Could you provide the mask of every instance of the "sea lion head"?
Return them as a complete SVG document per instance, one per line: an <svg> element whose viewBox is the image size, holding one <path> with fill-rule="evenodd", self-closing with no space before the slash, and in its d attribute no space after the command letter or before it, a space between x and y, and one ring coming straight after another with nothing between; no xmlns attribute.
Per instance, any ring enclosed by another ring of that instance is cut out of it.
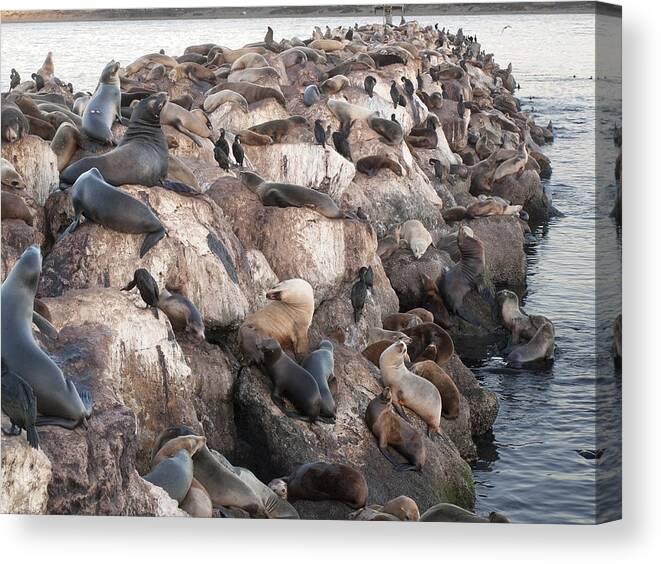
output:
<svg viewBox="0 0 661 564"><path fill-rule="evenodd" d="M284 500L288 499L287 498L287 484L283 479L278 478L273 480L269 482L268 487L279 497Z"/></svg>
<svg viewBox="0 0 661 564"><path fill-rule="evenodd" d="M387 404L391 404L392 402L392 394L391 389L389 386L385 386L387 387L384 387L380 395L381 400L385 403Z"/></svg>
<svg viewBox="0 0 661 564"><path fill-rule="evenodd" d="M379 366L386 366L395 368L403 365L408 356L406 343L402 340L398 340L383 351L379 360Z"/></svg>
<svg viewBox="0 0 661 564"><path fill-rule="evenodd" d="M186 449L192 458L198 451L206 445L206 437L195 435L183 435L171 439L163 443L155 455L154 459L159 461L173 456L182 449Z"/></svg>
<svg viewBox="0 0 661 564"><path fill-rule="evenodd" d="M240 181L254 192L259 186L265 182L263 178L253 172L247 171L242 171L239 175Z"/></svg>
<svg viewBox="0 0 661 564"><path fill-rule="evenodd" d="M3 159L1 174L2 173L1 179L2 185L9 186L13 188L18 190L22 190L26 188L26 186L22 178L11 165L9 162Z"/></svg>
<svg viewBox="0 0 661 564"><path fill-rule="evenodd" d="M19 108L12 108L13 111L3 111L1 128L2 140L7 143L12 143L20 139L29 132L29 123Z"/></svg>
<svg viewBox="0 0 661 564"><path fill-rule="evenodd" d="M157 437L151 455L152 460L158 451L168 442L175 438L182 436L196 436L196 433L190 428L186 426L174 426L166 429Z"/></svg>
<svg viewBox="0 0 661 564"><path fill-rule="evenodd" d="M518 306L519 302L518 297L515 293L509 290L500 290L496 295L496 300L498 304L501 309L506 306L513 305Z"/></svg>
<svg viewBox="0 0 661 564"><path fill-rule="evenodd" d="M281 282L271 289L266 294L266 298L270 300L279 301L292 306L308 306L314 303L314 292L312 286L306 281L302 279L289 279Z"/></svg>
<svg viewBox="0 0 661 564"><path fill-rule="evenodd" d="M265 362L267 364L273 363L281 356L282 352L281 346L277 340L272 338L268 338L257 342L256 347L262 354Z"/></svg>
<svg viewBox="0 0 661 564"><path fill-rule="evenodd" d="M384 505L381 510L382 511L396 517L401 521L418 521L420 518L420 513L416 502L410 497L402 495L395 498Z"/></svg>
<svg viewBox="0 0 661 564"><path fill-rule="evenodd" d="M538 331L540 335L547 339L554 339L555 333L553 325L549 322L545 322Z"/></svg>
<svg viewBox="0 0 661 564"><path fill-rule="evenodd" d="M37 288L39 281L42 264L42 257L39 245L33 244L25 250L11 271L10 276L19 278L24 286L35 295Z"/></svg>
<svg viewBox="0 0 661 564"><path fill-rule="evenodd" d="M112 60L105 66L101 74L100 78L100 82L106 84L119 84L119 76L118 72L120 67L120 63Z"/></svg>
<svg viewBox="0 0 661 564"><path fill-rule="evenodd" d="M168 95L164 92L158 92L160 93L153 94L141 100L133 110L130 121L134 123L140 122L146 125L158 125L160 128L160 115L168 100Z"/></svg>
<svg viewBox="0 0 661 564"><path fill-rule="evenodd" d="M492 511L494 512L490 512L489 517L489 521L492 523L510 523L510 520L504 515L498 512Z"/></svg>

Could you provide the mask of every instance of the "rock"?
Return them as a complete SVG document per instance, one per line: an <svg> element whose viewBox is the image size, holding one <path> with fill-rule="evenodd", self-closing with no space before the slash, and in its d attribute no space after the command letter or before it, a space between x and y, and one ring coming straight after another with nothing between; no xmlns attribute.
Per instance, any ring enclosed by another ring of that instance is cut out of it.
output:
<svg viewBox="0 0 661 564"><path fill-rule="evenodd" d="M442 128L448 143L453 152L457 152L462 148L466 147L468 140L468 126L471 114L470 110L466 109L464 118L460 117L457 111L457 102L446 98L441 109L435 109L431 110L439 119Z"/></svg>
<svg viewBox="0 0 661 564"><path fill-rule="evenodd" d="M170 154L182 158L192 159L198 162L216 165L214 154L214 144L211 139L205 138L201 138L202 145L198 146L191 138L170 126L166 125L162 127L163 132L166 136L170 136L176 139L176 147L170 148Z"/></svg>
<svg viewBox="0 0 661 564"><path fill-rule="evenodd" d="M50 143L34 135L26 135L20 140L13 143L2 143L2 157L6 159L11 163L18 174L23 178L26 185L26 193L36 200L38 204L43 205L51 191L59 185L59 174L57 166L57 157L50 148Z"/></svg>
<svg viewBox="0 0 661 564"><path fill-rule="evenodd" d="M208 328L237 327L250 309L255 305L264 301L265 286L250 272L250 263L242 245L232 232L220 209L207 197L186 197L164 189L125 185L122 189L150 206L170 233L143 258L139 260L138 251L145 234L123 234L93 223L85 223L71 235L57 242L44 261L41 283L41 293L45 296L57 296L71 289L87 288L95 286L121 288L132 279L134 270L140 267L147 268L160 285L182 289L199 309ZM56 216L56 208L48 206L48 217Z"/></svg>
<svg viewBox="0 0 661 564"><path fill-rule="evenodd" d="M447 500L465 507L472 507L474 493L470 468L462 459L449 437L443 432L432 440L425 438L427 460L422 473L406 472L398 473L379 451L374 437L363 420L368 403L381 390L377 380L377 370L360 354L339 345L335 349L335 372L338 387L334 393L338 408L336 424L330 425L321 423L311 424L284 416L270 398L270 384L265 376L255 369L241 371L238 381L236 395L237 424L239 435L252 444L252 457L242 465L250 467L262 481L268 483L271 479L287 475L299 464L318 460L351 464L359 468L366 478L369 488L368 503L383 503L399 495L409 495L423 508ZM327 504L314 503L306 506L302 516L328 518L325 512ZM424 434L424 423L410 411L409 416L417 429ZM343 516L345 510L342 506L335 515Z"/></svg>
<svg viewBox="0 0 661 564"><path fill-rule="evenodd" d="M0 514L29 514L40 515L46 512L48 501L48 493L47 489L52 477L51 462L42 450L34 449L28 445L24 432L19 436L10 437L3 434L1 440L2 472L0 476Z"/></svg>
<svg viewBox="0 0 661 564"><path fill-rule="evenodd" d="M2 280L4 280L26 248L33 244L41 245L44 240L42 233L35 227L27 225L23 220L17 219L3 219L1 223L2 239L2 246L1 250L2 262Z"/></svg>
<svg viewBox="0 0 661 564"><path fill-rule="evenodd" d="M215 132L223 127L227 131L234 133L268 121L290 117L289 111L273 98L267 98L254 103L250 104L248 113L242 111L238 106L228 103L222 105L208 115Z"/></svg>
<svg viewBox="0 0 661 564"><path fill-rule="evenodd" d="M541 184L539 175L534 170L526 170L518 177L513 174L507 176L494 183L492 193L509 201L513 205L522 205L524 210L530 215L530 220L535 223L541 222L548 218L550 210L550 204L547 197L544 193Z"/></svg>

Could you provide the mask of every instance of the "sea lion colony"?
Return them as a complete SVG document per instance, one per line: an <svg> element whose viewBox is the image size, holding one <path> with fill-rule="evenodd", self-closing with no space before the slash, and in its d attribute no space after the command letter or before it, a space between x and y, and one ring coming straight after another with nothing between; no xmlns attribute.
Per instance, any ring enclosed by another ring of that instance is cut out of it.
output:
<svg viewBox="0 0 661 564"><path fill-rule="evenodd" d="M466 407L447 363L455 351L449 331L480 322L463 303L470 291L500 311L504 325L515 337L512 348L536 339L544 342L514 356L527 362L553 357L553 325L543 317L544 335L535 330L537 320L519 309L517 295L496 298L485 277L485 247L469 226L475 218L509 214L525 234L528 199L510 202L502 196L525 174L550 175L550 164L538 146L553 140L553 127L538 127L513 95L517 86L510 67L502 70L474 37L404 21L400 26L367 25L314 31L311 38L274 40L271 28L263 41L233 51L219 44L192 45L182 55L148 54L123 67L113 60L101 72L96 92L80 92L56 75L52 54L33 80L22 81L13 68L10 92L2 94L2 164L3 266L13 267L2 287L2 329L17 345L12 351L3 346L2 406L15 433L27 428L30 445L40 445L35 424L75 426L95 419L93 399L44 353L58 337L57 330L37 312L37 293L49 296L54 306L65 290L39 291L41 256L38 246L22 245L12 265L3 254L11 233L46 213L50 221L36 221L31 242L41 244L47 260L76 239L113 229L121 240L138 233L130 263L119 268L125 278L115 284L129 309L138 303L133 287L162 324L163 312L181 342L187 333L203 342L211 318L187 293L195 279L172 285L179 264L162 264L172 237L185 237L185 229L160 217L154 202L165 198L176 206L205 205L221 215L219 202L234 201L237 193L264 207L289 208L290 217L343 223L372 242L370 261L345 270L333 307L338 313L322 328L314 325L317 289L291 272L258 298L224 339L241 362L238 375L268 382L279 417L292 417L296 426L334 426L342 412L337 354L366 356L374 365L373 389L350 426L367 426L375 436L373 456L385 455L390 473L412 470L424 474L433 438L424 437L422 419L436 435ZM305 466L287 468L290 477L265 476L262 482L249 469L233 466L192 429L171 427L156 442L144 478L164 487L182 508L199 517L213 515L298 518L298 512L287 500L287 483L291 499L339 500L358 510L350 518L376 520L417 520L421 514L411 497L393 495L367 507L369 483L356 466L310 460ZM321 185L304 186L289 182L270 159L260 161L259 151L294 142L323 153L324 159L311 161L320 166L338 156L364 191L402 184L407 203L421 197L405 181L413 176L433 189L422 203L426 216L384 212L365 199L357 206ZM383 312L381 320L367 314L380 293L393 292L380 264L393 254L407 253L411 266L435 252L440 238L454 240L452 267L419 279L420 302ZM32 152L13 150L36 136L49 143L61 185L40 202ZM233 285L242 282L247 260L238 263L232 236L221 240L211 231L206 240ZM488 521L447 503L439 509L423 507L434 519ZM31 368L38 360L52 375L35 387ZM85 280L77 287L114 286L102 280ZM16 353L23 346L30 347L34 360ZM315 477L321 465L332 481ZM200 167L204 149L214 160ZM182 423L165 418L160 429ZM122 189L129 184L146 186L148 190ZM66 254L47 268L68 262ZM51 392L70 409L60 409ZM306 260L305 256L291 256L292 263Z"/></svg>

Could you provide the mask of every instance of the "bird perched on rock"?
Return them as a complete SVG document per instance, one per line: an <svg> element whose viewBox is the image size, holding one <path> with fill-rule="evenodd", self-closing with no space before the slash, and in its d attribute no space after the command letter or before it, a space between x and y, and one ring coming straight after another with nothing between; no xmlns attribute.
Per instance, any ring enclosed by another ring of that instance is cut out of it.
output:
<svg viewBox="0 0 661 564"><path fill-rule="evenodd" d="M364 87L366 92L369 96L371 99L373 96L374 88L377 83L377 81L373 76L369 75L365 77L364 82Z"/></svg>
<svg viewBox="0 0 661 564"><path fill-rule="evenodd" d="M424 82L422 77L419 71L418 70L416 77L418 90L423 90L424 86Z"/></svg>
<svg viewBox="0 0 661 564"><path fill-rule="evenodd" d="M225 137L225 133L224 129L220 129L220 136L216 142L214 148L214 157L220 168L224 170L229 171L230 164L229 157L229 146Z"/></svg>
<svg viewBox="0 0 661 564"><path fill-rule="evenodd" d="M369 221L369 217L362 208L362 207L359 206L356 211L356 215L360 220Z"/></svg>
<svg viewBox="0 0 661 564"><path fill-rule="evenodd" d="M345 39L349 41L351 41L353 38L353 33L354 33L352 28L349 28L346 34L345 35Z"/></svg>
<svg viewBox="0 0 661 564"><path fill-rule="evenodd" d="M459 117L463 119L464 117L465 111L464 100L463 95L460 95L460 97L459 101L457 105L457 110Z"/></svg>
<svg viewBox="0 0 661 564"><path fill-rule="evenodd" d="M316 142L320 145L325 146L326 142L326 131L322 125L320 119L316 119L314 125L314 134Z"/></svg>
<svg viewBox="0 0 661 564"><path fill-rule="evenodd" d="M44 86L44 80L42 76L36 73L32 73L31 77L35 83L35 87L37 91L41 90Z"/></svg>
<svg viewBox="0 0 661 564"><path fill-rule="evenodd" d="M412 98L415 92L415 89L413 83L408 78L404 76L400 79L404 86L404 89L407 95Z"/></svg>
<svg viewBox="0 0 661 564"><path fill-rule="evenodd" d="M440 181L444 181L445 177L445 169L442 164L440 160L433 158L429 159L429 164L433 165L435 177Z"/></svg>
<svg viewBox="0 0 661 564"><path fill-rule="evenodd" d="M39 449L39 437L36 429L37 409L37 402L31 386L14 372L10 371L3 360L2 364L1 387L1 410L8 416L12 428L1 430L8 435L19 435L22 429L26 430L28 443L35 449Z"/></svg>
<svg viewBox="0 0 661 564"><path fill-rule="evenodd" d="M366 284L369 289L373 290L374 276L373 270L371 266L367 267L360 267L359 276L361 271L365 275L363 276Z"/></svg>
<svg viewBox="0 0 661 564"><path fill-rule="evenodd" d="M362 314L367 296L368 286L365 278L367 274L367 267L361 267L359 274L359 279L353 286L351 290L351 301L354 313L354 321L358 323Z"/></svg>
<svg viewBox="0 0 661 564"><path fill-rule="evenodd" d="M392 113L394 114L391 114L391 121L396 122L394 123L399 123L397 119L396 118L396 114Z"/></svg>
<svg viewBox="0 0 661 564"><path fill-rule="evenodd" d="M20 84L21 80L20 75L16 70L17 69L12 68L10 74L10 91L14 89Z"/></svg>
<svg viewBox="0 0 661 564"><path fill-rule="evenodd" d="M352 162L352 157L351 152L350 145L347 138L345 134L339 131L333 133L332 136L333 143L335 148L338 153L348 160Z"/></svg>
<svg viewBox="0 0 661 564"><path fill-rule="evenodd" d="M393 79L391 83L390 94L393 103L395 110L399 104L400 98L400 94L395 81Z"/></svg>
<svg viewBox="0 0 661 564"><path fill-rule="evenodd" d="M137 286L141 297L148 307L158 308L159 295L159 291L157 283L150 273L145 268L140 268L135 270L133 279L119 291L129 291Z"/></svg>
<svg viewBox="0 0 661 564"><path fill-rule="evenodd" d="M236 134L234 141L232 145L232 152L235 160L239 167L243 167L244 157L245 157L244 150L240 142L240 136Z"/></svg>

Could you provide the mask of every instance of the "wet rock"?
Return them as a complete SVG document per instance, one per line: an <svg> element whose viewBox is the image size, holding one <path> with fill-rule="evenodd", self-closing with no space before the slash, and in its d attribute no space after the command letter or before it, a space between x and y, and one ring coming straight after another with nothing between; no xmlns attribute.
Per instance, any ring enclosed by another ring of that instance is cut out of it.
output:
<svg viewBox="0 0 661 564"><path fill-rule="evenodd" d="M492 193L509 201L513 205L522 205L524 210L529 214L532 222L541 222L548 218L550 210L550 204L547 197L544 193L541 184L539 175L534 170L526 170L519 176L512 174L507 176L494 183Z"/></svg>

